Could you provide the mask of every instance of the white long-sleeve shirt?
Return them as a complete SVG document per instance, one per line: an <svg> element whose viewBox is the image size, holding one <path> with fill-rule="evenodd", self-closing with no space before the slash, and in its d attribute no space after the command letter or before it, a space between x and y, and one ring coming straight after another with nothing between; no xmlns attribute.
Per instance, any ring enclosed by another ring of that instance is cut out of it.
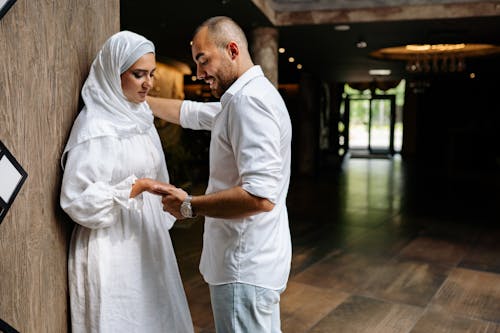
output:
<svg viewBox="0 0 500 333"><path fill-rule="evenodd" d="M206 217L200 269L207 283L216 285L234 282L246 283L272 289L281 289L285 287L290 270L291 256L291 244L286 205L286 198L290 179L291 141L292 132L290 118L284 102L276 89L265 77L259 66L254 66L241 76L222 96L220 104L207 104L188 101L183 102L180 115L181 126L189 128L211 130L210 157L210 176L206 194L240 186L251 194L269 200L275 204L272 211L238 219L226 219Z"/></svg>

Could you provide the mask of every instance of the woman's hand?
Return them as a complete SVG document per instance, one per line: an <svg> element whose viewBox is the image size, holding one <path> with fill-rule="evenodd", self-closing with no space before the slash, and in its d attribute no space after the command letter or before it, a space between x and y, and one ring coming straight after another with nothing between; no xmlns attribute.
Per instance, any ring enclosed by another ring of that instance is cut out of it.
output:
<svg viewBox="0 0 500 333"><path fill-rule="evenodd" d="M142 178L136 180L132 186L130 194L130 198L134 198L140 194L145 191L159 195L164 194L159 192L154 189L160 187L166 189L175 188L175 186L148 178Z"/></svg>

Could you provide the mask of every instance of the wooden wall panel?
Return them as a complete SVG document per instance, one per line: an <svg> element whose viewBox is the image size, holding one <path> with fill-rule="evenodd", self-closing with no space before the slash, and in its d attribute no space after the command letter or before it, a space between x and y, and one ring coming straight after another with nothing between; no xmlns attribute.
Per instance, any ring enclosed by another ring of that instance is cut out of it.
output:
<svg viewBox="0 0 500 333"><path fill-rule="evenodd" d="M68 332L67 251L72 223L59 207L59 193L62 174L59 161L61 153L78 110L80 89L96 52L107 38L119 29L119 0L44 0L30 1L18 0L0 22L0 139L16 157L28 173L28 179L0 227L0 317L22 332Z"/></svg>

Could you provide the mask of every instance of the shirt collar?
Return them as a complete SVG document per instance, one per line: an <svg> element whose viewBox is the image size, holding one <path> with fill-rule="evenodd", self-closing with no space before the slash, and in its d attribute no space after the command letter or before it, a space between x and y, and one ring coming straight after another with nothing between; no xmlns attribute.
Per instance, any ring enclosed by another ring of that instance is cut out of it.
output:
<svg viewBox="0 0 500 333"><path fill-rule="evenodd" d="M259 65L255 65L250 68L237 79L228 89L221 97L221 104L223 105L227 103L231 98L233 96L240 90L248 83L255 78L259 76L264 76L264 73Z"/></svg>

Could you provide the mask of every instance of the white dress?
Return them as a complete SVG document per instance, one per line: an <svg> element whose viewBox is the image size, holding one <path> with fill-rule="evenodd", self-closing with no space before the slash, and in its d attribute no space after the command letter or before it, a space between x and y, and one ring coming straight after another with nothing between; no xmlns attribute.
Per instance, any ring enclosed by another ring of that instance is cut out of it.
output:
<svg viewBox="0 0 500 333"><path fill-rule="evenodd" d="M159 137L153 125L147 133L134 135L126 138L106 136L91 139L77 145L68 151L61 193L61 206L76 223L70 246L68 267L72 326L73 333L86 332L153 332L182 333L193 332L193 326L168 230L176 219L162 210L161 197L146 192L133 199L128 199L134 179L146 177L168 182L168 175L163 154L159 150Z"/></svg>

